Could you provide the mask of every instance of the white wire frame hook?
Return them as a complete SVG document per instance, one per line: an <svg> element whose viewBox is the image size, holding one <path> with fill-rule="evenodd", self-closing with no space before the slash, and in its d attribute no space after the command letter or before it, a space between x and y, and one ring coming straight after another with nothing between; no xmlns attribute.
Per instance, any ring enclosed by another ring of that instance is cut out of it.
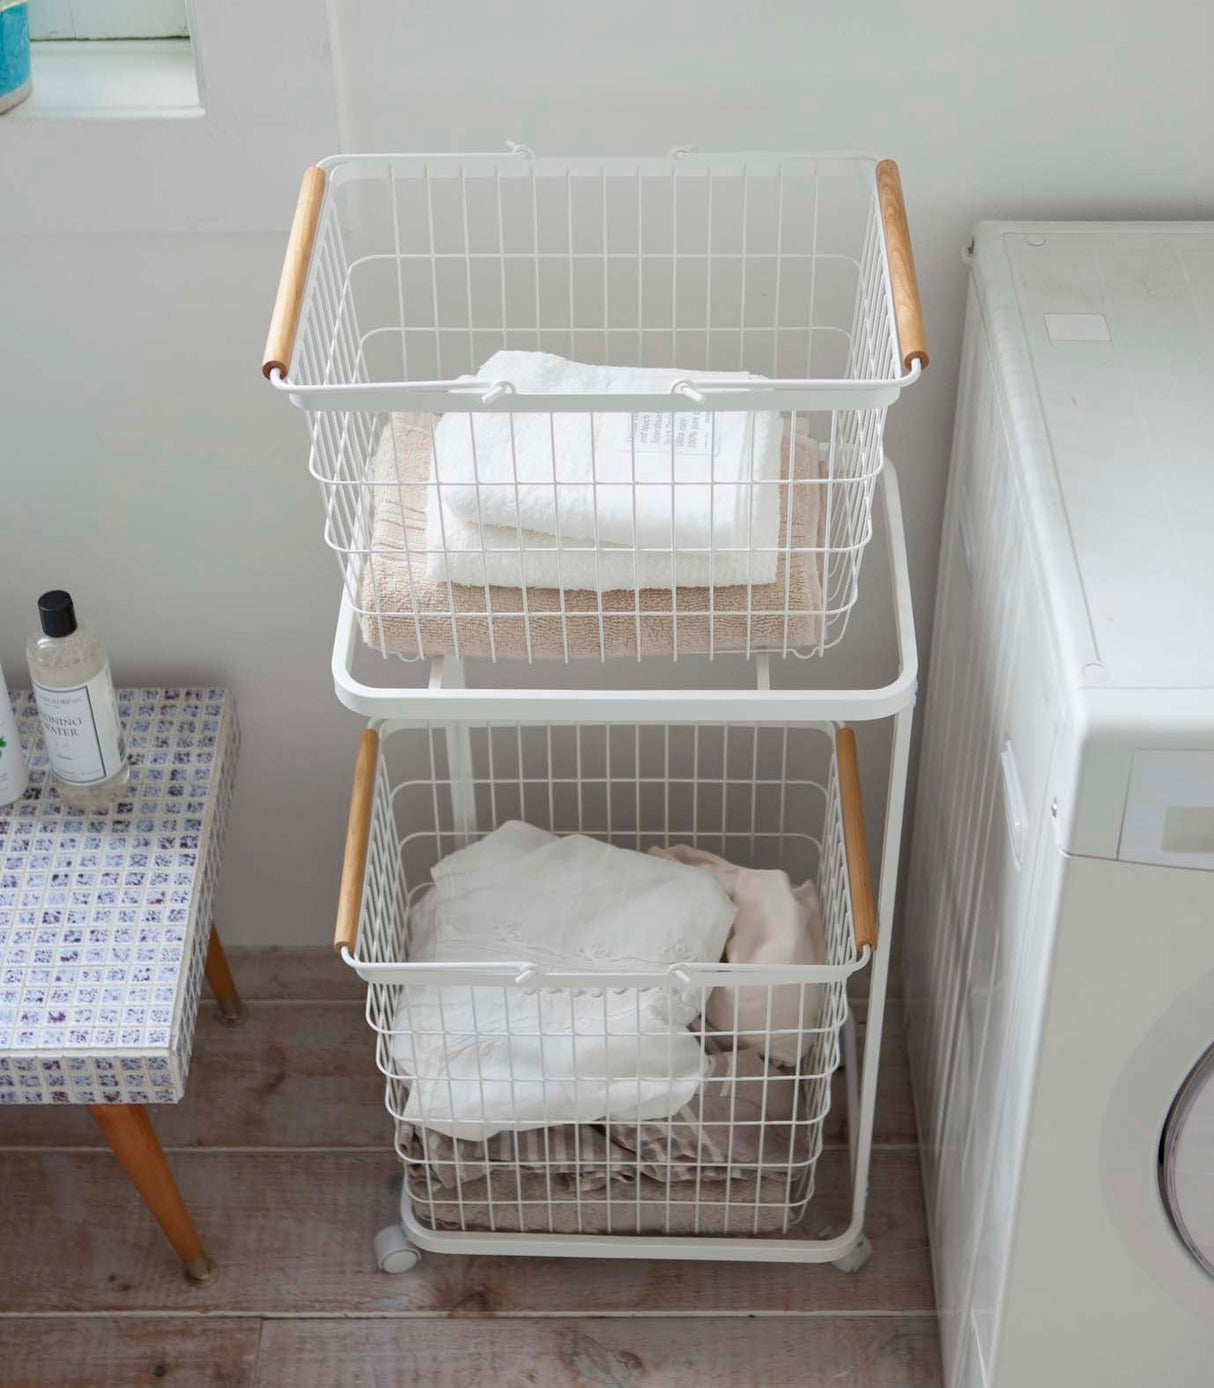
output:
<svg viewBox="0 0 1214 1388"><path fill-rule="evenodd" d="M687 379L681 379L672 383L669 390L670 394L680 394L699 404L704 403L705 397L702 392L695 388L691 381Z"/></svg>
<svg viewBox="0 0 1214 1388"><path fill-rule="evenodd" d="M536 155L534 149L528 145L508 139L505 143L507 150L512 154L517 155L530 160L536 160Z"/></svg>
<svg viewBox="0 0 1214 1388"><path fill-rule="evenodd" d="M534 993L539 991L543 977L543 971L540 966L534 963L527 962L515 978L515 985L528 993Z"/></svg>
<svg viewBox="0 0 1214 1388"><path fill-rule="evenodd" d="M504 395L517 393L514 383L505 379L493 381L482 397L482 402L488 404Z"/></svg>

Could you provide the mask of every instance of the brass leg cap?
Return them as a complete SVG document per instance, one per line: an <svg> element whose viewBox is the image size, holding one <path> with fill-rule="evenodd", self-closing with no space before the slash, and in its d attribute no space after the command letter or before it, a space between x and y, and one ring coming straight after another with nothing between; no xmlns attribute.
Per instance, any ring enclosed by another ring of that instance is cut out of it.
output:
<svg viewBox="0 0 1214 1388"><path fill-rule="evenodd" d="M216 999L217 1004L222 1020L230 1025L234 1025L241 1021L245 1012L244 1006L238 994L233 993Z"/></svg>
<svg viewBox="0 0 1214 1388"><path fill-rule="evenodd" d="M220 1267L202 1252L197 1258L188 1261L183 1264L185 1276L188 1281L199 1285L211 1283L218 1277Z"/></svg>

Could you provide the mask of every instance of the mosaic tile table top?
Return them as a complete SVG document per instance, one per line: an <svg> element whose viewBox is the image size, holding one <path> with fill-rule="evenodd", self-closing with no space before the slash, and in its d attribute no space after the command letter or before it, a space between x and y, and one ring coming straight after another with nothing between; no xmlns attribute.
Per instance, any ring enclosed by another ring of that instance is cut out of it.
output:
<svg viewBox="0 0 1214 1388"><path fill-rule="evenodd" d="M212 905L238 751L238 732L232 696L224 689L122 689L117 695L131 766L131 785L115 808L101 813L68 808L53 789L32 695L18 692L12 700L31 772L23 799L0 809L0 1103L176 1103L184 1093L201 988Z"/></svg>

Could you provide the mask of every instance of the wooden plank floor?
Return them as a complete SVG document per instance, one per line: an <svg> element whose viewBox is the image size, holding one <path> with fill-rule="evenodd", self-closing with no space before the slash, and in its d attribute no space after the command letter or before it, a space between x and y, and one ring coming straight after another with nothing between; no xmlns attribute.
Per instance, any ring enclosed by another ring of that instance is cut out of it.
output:
<svg viewBox="0 0 1214 1388"><path fill-rule="evenodd" d="M356 980L325 950L232 950L232 963L249 1008L241 1027L227 1028L204 1001L187 1099L152 1115L205 1244L222 1267L215 1284L192 1288L84 1111L71 1107L0 1108L0 1378L5 1385L294 1385L529 1385L533 1388L701 1388L836 1384L889 1388L939 1384L936 1329L899 1004L889 1004L867 1227L875 1249L867 1268L852 1277L813 1265L425 1257L416 1272L391 1278L375 1268L370 1239L395 1213L401 1180ZM809 1236L846 1220L846 1156L837 1124L821 1166Z"/></svg>

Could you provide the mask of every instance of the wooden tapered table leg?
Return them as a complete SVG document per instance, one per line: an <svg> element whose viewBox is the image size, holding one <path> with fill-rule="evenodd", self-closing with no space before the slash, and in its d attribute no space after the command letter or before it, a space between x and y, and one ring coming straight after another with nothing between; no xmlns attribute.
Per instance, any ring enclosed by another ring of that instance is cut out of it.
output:
<svg viewBox="0 0 1214 1388"><path fill-rule="evenodd" d="M216 925L212 921L204 970L207 982L215 996L221 1013L225 1021L232 1023L239 1021L243 1014L243 1004L238 993L219 938Z"/></svg>
<svg viewBox="0 0 1214 1388"><path fill-rule="evenodd" d="M89 1109L117 1158L182 1261L187 1278L196 1282L208 1282L215 1276L216 1266L205 1254L191 1219L144 1106L140 1104L89 1104Z"/></svg>

